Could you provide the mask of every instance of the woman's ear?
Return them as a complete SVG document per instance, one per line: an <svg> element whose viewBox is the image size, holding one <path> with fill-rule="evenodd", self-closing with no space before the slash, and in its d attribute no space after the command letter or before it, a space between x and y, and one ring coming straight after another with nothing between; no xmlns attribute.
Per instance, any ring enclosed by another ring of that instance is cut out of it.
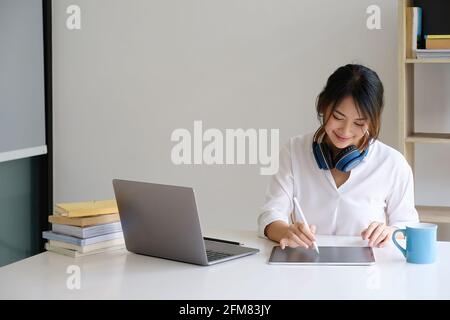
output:
<svg viewBox="0 0 450 320"><path fill-rule="evenodd" d="M324 126L324 114L323 113L319 113L318 116L319 116L319 120L322 126L323 124Z"/></svg>

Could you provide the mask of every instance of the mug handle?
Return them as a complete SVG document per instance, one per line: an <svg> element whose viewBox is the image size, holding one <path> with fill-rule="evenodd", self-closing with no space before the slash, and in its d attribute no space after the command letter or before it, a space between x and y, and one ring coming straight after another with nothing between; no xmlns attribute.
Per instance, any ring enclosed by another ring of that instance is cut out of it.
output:
<svg viewBox="0 0 450 320"><path fill-rule="evenodd" d="M399 245L396 239L396 234L398 233L402 233L406 238L406 229L398 229L394 231L392 235L392 239L395 245L402 253L405 257L406 259L406 253L407 251L403 247Z"/></svg>

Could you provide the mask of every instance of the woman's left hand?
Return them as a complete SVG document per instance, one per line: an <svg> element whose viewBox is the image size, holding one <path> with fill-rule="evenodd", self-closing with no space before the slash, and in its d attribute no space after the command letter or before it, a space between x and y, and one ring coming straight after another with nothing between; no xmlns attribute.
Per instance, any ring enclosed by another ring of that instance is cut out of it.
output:
<svg viewBox="0 0 450 320"><path fill-rule="evenodd" d="M384 247L391 239L393 232L397 229L394 227L388 226L384 223L375 221L371 223L368 227L361 232L361 237L362 235L363 240L369 240L369 247Z"/></svg>

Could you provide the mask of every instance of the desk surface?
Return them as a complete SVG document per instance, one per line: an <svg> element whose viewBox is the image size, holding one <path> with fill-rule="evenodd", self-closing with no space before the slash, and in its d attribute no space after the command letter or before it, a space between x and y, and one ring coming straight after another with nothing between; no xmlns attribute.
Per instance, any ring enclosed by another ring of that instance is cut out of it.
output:
<svg viewBox="0 0 450 320"><path fill-rule="evenodd" d="M258 254L206 267L193 265L134 254L124 249L75 259L50 252L46 252L0 268L0 299L450 299L450 242L438 242L438 262L430 265L417 265L406 263L401 253L393 245L380 249L374 249L377 264L373 266L303 266L269 265L267 263L271 250L275 243L265 239L257 238L255 231L213 230L205 235L240 241L261 250ZM318 245L366 245L365 241L355 237L342 237L318 236ZM66 283L71 275L65 272L70 265L79 266L81 276L80 289L68 289Z"/></svg>

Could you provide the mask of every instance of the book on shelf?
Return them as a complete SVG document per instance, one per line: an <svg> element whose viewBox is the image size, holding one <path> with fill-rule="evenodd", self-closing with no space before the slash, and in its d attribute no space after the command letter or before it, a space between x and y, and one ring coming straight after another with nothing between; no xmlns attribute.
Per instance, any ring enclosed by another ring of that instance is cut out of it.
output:
<svg viewBox="0 0 450 320"><path fill-rule="evenodd" d="M425 48L428 49L450 49L450 35L426 35L425 38Z"/></svg>
<svg viewBox="0 0 450 320"><path fill-rule="evenodd" d="M100 242L102 242L119 238L123 238L123 234L121 231L119 232L105 234L93 237L82 239L75 237L67 235L61 234L56 233L52 231L43 231L42 234L43 238L50 240L55 240L63 242L77 245L81 246L85 246Z"/></svg>
<svg viewBox="0 0 450 320"><path fill-rule="evenodd" d="M73 244L55 240L49 240L48 242L51 246L75 250L81 253L91 252L95 250L102 249L115 246L122 245L125 243L123 238L118 238L116 239L110 240L96 243L84 246L81 246Z"/></svg>
<svg viewBox="0 0 450 320"><path fill-rule="evenodd" d="M82 227L63 224L55 224L57 223L52 224L52 231L56 233L61 234L72 236L79 238L88 238L106 234L122 231L121 224L120 222L111 222L113 223L100 224L86 227Z"/></svg>
<svg viewBox="0 0 450 320"><path fill-rule="evenodd" d="M117 204L115 199L110 200L97 200L81 202L60 203L56 204L55 209L55 214L58 215L70 217L79 217L101 215L107 214L118 213L118 209Z"/></svg>
<svg viewBox="0 0 450 320"><path fill-rule="evenodd" d="M425 37L432 39L450 39L450 35L446 34L440 34L438 35L428 35Z"/></svg>
<svg viewBox="0 0 450 320"><path fill-rule="evenodd" d="M68 217L57 215L51 215L48 217L48 221L53 224L62 224L76 226L80 227L84 227L115 222L120 221L120 217L118 213L102 215L97 216L77 217Z"/></svg>
<svg viewBox="0 0 450 320"><path fill-rule="evenodd" d="M125 247L123 244L115 246L108 247L90 251L88 252L82 253L75 250L50 245L50 243L46 243L44 248L48 251L56 253L75 258L90 255L97 254L110 251L117 250L121 249Z"/></svg>
<svg viewBox="0 0 450 320"><path fill-rule="evenodd" d="M407 7L406 10L406 51L407 57L416 58L416 50L421 47L422 33L422 8L418 7Z"/></svg>
<svg viewBox="0 0 450 320"><path fill-rule="evenodd" d="M417 58L422 59L449 59L450 57L450 49L439 49L441 50L433 49L418 49L417 52Z"/></svg>

